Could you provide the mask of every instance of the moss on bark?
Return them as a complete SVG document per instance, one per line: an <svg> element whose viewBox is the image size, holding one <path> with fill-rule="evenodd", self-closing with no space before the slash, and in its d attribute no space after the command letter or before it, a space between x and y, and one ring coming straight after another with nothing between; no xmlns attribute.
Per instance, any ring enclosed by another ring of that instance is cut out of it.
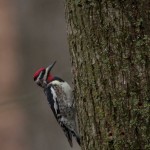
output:
<svg viewBox="0 0 150 150"><path fill-rule="evenodd" d="M150 4L147 0L136 1L136 0L88 0L66 0L66 16L68 24L68 35L69 47L72 60L72 71L74 76L75 98L78 112L79 126L83 142L81 147L85 150L98 150L113 149L117 150L124 149L150 149L150 92L150 20L150 10L149 12Z"/></svg>

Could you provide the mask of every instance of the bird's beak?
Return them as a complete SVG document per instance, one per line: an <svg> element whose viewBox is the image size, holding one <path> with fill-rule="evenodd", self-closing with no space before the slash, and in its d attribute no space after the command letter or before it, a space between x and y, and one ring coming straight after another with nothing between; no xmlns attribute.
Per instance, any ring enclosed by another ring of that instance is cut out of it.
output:
<svg viewBox="0 0 150 150"><path fill-rule="evenodd" d="M53 61L55 62L46 68L46 69L48 72L49 73L52 69L56 63L56 61Z"/></svg>
<svg viewBox="0 0 150 150"><path fill-rule="evenodd" d="M56 63L56 61L53 61L55 62L46 68L46 72L44 77L44 81L47 82L47 78L50 72Z"/></svg>

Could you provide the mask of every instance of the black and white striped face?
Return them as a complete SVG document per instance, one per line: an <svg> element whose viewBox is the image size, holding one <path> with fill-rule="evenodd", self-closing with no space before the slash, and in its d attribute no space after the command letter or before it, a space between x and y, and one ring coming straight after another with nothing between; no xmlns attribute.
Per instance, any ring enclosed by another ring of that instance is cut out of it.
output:
<svg viewBox="0 0 150 150"><path fill-rule="evenodd" d="M36 72L34 75L34 80L39 86L43 87L44 85L44 78L46 70L45 68L41 68L37 71Z"/></svg>
<svg viewBox="0 0 150 150"><path fill-rule="evenodd" d="M49 66L45 69L46 68L41 68L35 72L34 76L34 80L39 86L44 88L48 83L52 81L54 77L50 74L50 72L54 66L56 62L56 60L54 63Z"/></svg>

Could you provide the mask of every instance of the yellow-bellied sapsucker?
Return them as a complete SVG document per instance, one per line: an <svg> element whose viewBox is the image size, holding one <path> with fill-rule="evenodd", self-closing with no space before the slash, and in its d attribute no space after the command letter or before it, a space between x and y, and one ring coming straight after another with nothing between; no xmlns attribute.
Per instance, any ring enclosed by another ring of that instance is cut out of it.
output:
<svg viewBox="0 0 150 150"><path fill-rule="evenodd" d="M77 132L75 117L76 117L74 101L73 97L72 90L69 84L60 78L54 76L50 73L52 69L56 62L53 63L53 64L46 68L40 68L34 75L34 80L39 86L43 88L50 106L55 117L57 121L63 130L68 140L71 147L72 147L72 137L73 135L80 146L80 138Z"/></svg>

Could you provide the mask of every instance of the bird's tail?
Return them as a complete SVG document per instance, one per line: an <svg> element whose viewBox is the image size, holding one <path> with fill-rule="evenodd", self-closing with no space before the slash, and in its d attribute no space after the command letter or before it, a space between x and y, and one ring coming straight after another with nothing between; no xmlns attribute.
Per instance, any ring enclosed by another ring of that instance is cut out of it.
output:
<svg viewBox="0 0 150 150"><path fill-rule="evenodd" d="M79 136L75 136L76 138L76 140L80 147L81 144L81 141Z"/></svg>
<svg viewBox="0 0 150 150"><path fill-rule="evenodd" d="M80 147L81 144L80 137L77 133L73 132L75 131L70 131L68 128L66 133L65 131L65 134L71 147L73 147L72 136L75 137L76 140Z"/></svg>
<svg viewBox="0 0 150 150"><path fill-rule="evenodd" d="M76 133L73 131L72 130L72 134L76 139L76 140L80 147L81 143L80 136Z"/></svg>
<svg viewBox="0 0 150 150"><path fill-rule="evenodd" d="M72 138L72 133L69 131L65 134L71 147L73 147Z"/></svg>
<svg viewBox="0 0 150 150"><path fill-rule="evenodd" d="M66 127L65 125L61 123L61 126L66 136L71 147L73 147L72 136L75 137L76 140L80 147L80 136L75 132Z"/></svg>
<svg viewBox="0 0 150 150"><path fill-rule="evenodd" d="M70 130L63 124L61 122L61 126L64 132L66 137L67 137L67 139L71 147L73 147L72 138L72 134Z"/></svg>

